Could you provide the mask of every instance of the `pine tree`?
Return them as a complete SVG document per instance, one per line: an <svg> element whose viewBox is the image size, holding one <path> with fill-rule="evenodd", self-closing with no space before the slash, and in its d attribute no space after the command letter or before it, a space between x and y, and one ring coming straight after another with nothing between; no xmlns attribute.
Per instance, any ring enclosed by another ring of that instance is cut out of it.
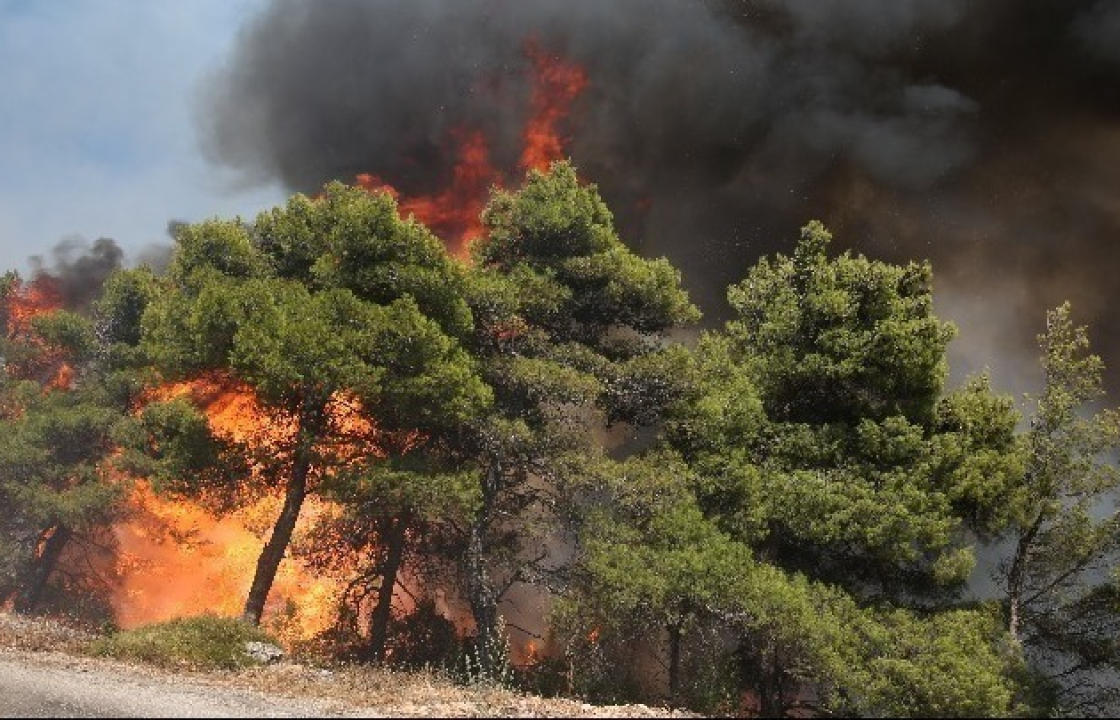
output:
<svg viewBox="0 0 1120 720"><path fill-rule="evenodd" d="M140 271L111 278L88 317L70 311L28 307L27 288L11 275L4 295L9 331L3 342L4 372L0 383L3 411L0 421L0 501L6 510L0 521L0 596L9 595L16 610L32 613L40 609L52 585L69 587L71 603L104 584L86 555L112 549L108 527L123 516L130 486L117 461L118 440L131 421L129 413L145 385L136 353L136 313L124 309L126 294L142 306L150 286L150 276Z"/></svg>
<svg viewBox="0 0 1120 720"><path fill-rule="evenodd" d="M1090 353L1087 329L1073 325L1068 302L1047 314L1045 333L1040 336L1045 383L1025 438L1026 467L1022 479L1008 499L1011 512L1010 530L1014 551L1004 566L1009 633L1023 648L1040 684L1041 703L1058 713L1113 715L1120 706L1120 579L1116 570L1120 554L1120 515L1112 507L1120 478L1113 456L1120 447L1120 412L1093 408L1102 398L1102 359Z"/></svg>
<svg viewBox="0 0 1120 720"><path fill-rule="evenodd" d="M679 668L681 626L737 637L731 674L766 716L794 711L924 714L1006 714L1013 710L1015 654L1006 650L992 607L960 608L960 591L974 564L968 531L994 535L1008 519L1006 497L1022 472L1022 453L1014 432L1018 417L1010 399L994 395L982 377L951 393L944 393L945 350L954 330L933 316L929 265L895 266L850 255L828 258L829 233L818 223L808 224L792 255L763 258L728 294L735 316L724 329L702 337L689 372L693 388L671 413L665 439L686 470L666 460L654 462L668 477L651 472L627 474L630 490L606 492L609 523L588 522L581 567L588 608L611 606L606 597L629 599L613 616L655 617L665 630L669 669ZM631 499L642 486L659 499L635 515ZM928 642L938 636L971 642L967 649L953 641ZM669 674L670 695L678 694L680 681Z"/></svg>
<svg viewBox="0 0 1120 720"><path fill-rule="evenodd" d="M614 229L612 216L593 185L581 183L571 163L557 162L546 172L530 171L523 186L515 192L496 191L482 216L486 235L476 243L468 294L477 327L469 348L495 398L492 409L465 426L456 450L459 462L477 468L480 489L477 509L468 527L463 565L465 590L475 624L479 658L496 656L486 644L495 636L500 596L514 583L532 577L548 556L528 546L535 536L530 528L554 513L572 456L594 452L594 429L606 421L643 421L673 399L672 370L681 353L663 346L666 332L695 320L699 314L682 289L678 272L665 260L644 260L626 248Z"/></svg>
<svg viewBox="0 0 1120 720"><path fill-rule="evenodd" d="M274 578L290 542L305 498L325 479L352 466L406 453L427 442L436 443L442 430L470 417L489 402L489 394L456 338L472 329L471 312L461 297L461 274L438 240L416 222L401 220L392 198L333 183L316 199L295 195L286 206L262 214L251 227L236 221L210 221L181 228L164 290L143 316L145 347L168 377L192 377L209 372L246 386L279 424L293 429L269 457L255 457L258 468L252 479L283 491L284 503L260 556L245 607L245 618L258 623ZM365 421L346 423L347 414L331 409L340 402Z"/></svg>

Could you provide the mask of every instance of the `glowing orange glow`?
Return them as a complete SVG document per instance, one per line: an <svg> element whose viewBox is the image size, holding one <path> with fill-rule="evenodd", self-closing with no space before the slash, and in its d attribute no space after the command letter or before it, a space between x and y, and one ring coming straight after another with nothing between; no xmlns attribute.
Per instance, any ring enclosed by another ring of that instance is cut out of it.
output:
<svg viewBox="0 0 1120 720"><path fill-rule="evenodd" d="M206 509L205 503L159 496L141 479L130 496L130 515L113 528L120 552L115 571L119 587L112 599L119 623L125 627L207 612L239 616L261 548L278 514L283 494L273 483L248 482L246 488L265 488L258 497L239 496L239 510L218 517ZM505 185L506 176L493 165L486 137L479 129L459 128L450 135L456 149L452 172L443 191L407 198L382 178L367 173L356 176L356 184L370 192L388 192L397 200L402 215L415 217L441 238L455 255L465 256L472 241L482 235L481 215L492 187ZM205 412L214 431L267 457L288 457L297 431L293 417L264 407L249 388L217 375L163 386L148 399L167 399L186 394ZM561 133L572 104L589 82L584 70L530 42L524 47L533 78L518 170L546 170L549 164L564 157L567 138ZM338 606L358 568L342 567L329 572L308 569L296 557L285 557L266 606L264 623L289 642L309 639L336 623ZM353 398L333 397L327 412L331 427L319 448L344 463L382 455L384 446L401 452L423 439L415 434L383 437ZM32 315L62 306L56 291L33 284L10 301L9 327L26 328ZM317 518L339 510L312 495L306 501L296 531L294 546ZM467 609L450 607L450 600L437 591L437 610L465 632L471 621ZM537 663L542 653L532 640L524 649L524 662ZM501 329L498 341L511 340L525 330L520 326ZM57 372L58 387L69 387L74 373L68 368ZM405 593L398 596L398 604L407 612L412 604ZM401 583L417 583L403 567ZM588 636L591 643L599 640L597 628Z"/></svg>
<svg viewBox="0 0 1120 720"><path fill-rule="evenodd" d="M75 374L73 368L69 363L63 362L58 368L48 386L53 389L68 390L72 388L73 379Z"/></svg>
<svg viewBox="0 0 1120 720"><path fill-rule="evenodd" d="M52 526L42 533L37 540L34 552L34 556L37 560L42 557L46 549L47 544L51 538L55 535L58 530L58 525Z"/></svg>
<svg viewBox="0 0 1120 720"><path fill-rule="evenodd" d="M220 374L208 374L191 380L166 384L156 389L149 400L165 401L182 396L189 396L194 403L204 410L214 431L237 442L255 442L279 445L288 439L295 430L293 421L274 413L270 413L259 403L252 390L246 385L234 381Z"/></svg>
<svg viewBox="0 0 1120 720"><path fill-rule="evenodd" d="M129 518L113 527L119 550L115 574L118 585L112 601L120 626L128 627L206 612L230 616L240 615L262 546L283 504L280 489L263 490L260 497L245 499L236 511L217 518L201 504L182 498L169 499L155 494L147 482L140 480L129 500ZM187 394L204 410L215 433L270 453L283 452L295 431L294 422L263 407L250 389L220 376L208 376L157 388L152 399L166 400ZM298 558L286 557L281 565L266 606L264 623L288 643L311 638L334 625L348 570L344 567L339 573L311 572ZM330 412L337 426L365 435L373 430L352 402L332 401ZM338 508L312 495L305 502L295 536Z"/></svg>
<svg viewBox="0 0 1120 720"><path fill-rule="evenodd" d="M368 190L388 192L398 200L403 216L411 215L428 227L446 242L453 253L463 255L472 240L481 235L482 228L480 216L489 187L498 181L499 175L491 163L486 140L481 132L458 133L458 152L450 183L445 190L435 195L403 198L392 186L375 176L361 173L356 179L358 185Z"/></svg>
<svg viewBox="0 0 1120 720"><path fill-rule="evenodd" d="M195 503L181 499L171 500L158 497L145 482L139 482L130 498L130 519L115 526L114 532L119 548L116 571L118 581L113 600L118 623L124 628L202 613L235 616L240 614L262 544L260 537L248 528L258 524L262 516L275 517L281 499L269 495L229 516L217 518ZM336 578L311 573L299 562L287 558L279 570L266 610L265 623L283 631L285 642L308 639L333 625L340 588ZM308 510L308 516L331 511L321 504Z"/></svg>
<svg viewBox="0 0 1120 720"><path fill-rule="evenodd" d="M369 191L387 192L397 199L403 216L412 215L440 237L454 254L464 258L471 242L482 235L481 215L491 186L503 186L503 176L491 163L489 148L484 133L459 128L451 135L457 146L457 157L449 184L440 192L432 195L412 197L403 196L388 182L373 174L363 173L356 176L355 183ZM560 133L560 126L570 113L571 104L587 85L587 76L582 68L547 53L535 42L527 42L524 50L533 70L529 118L522 133L523 145L518 166L523 170L546 170L552 162L563 158L566 139Z"/></svg>
<svg viewBox="0 0 1120 720"><path fill-rule="evenodd" d="M52 278L46 275L40 275L29 283L21 283L12 289L7 299L7 333L10 338L30 331L31 318L63 308L62 298Z"/></svg>
<svg viewBox="0 0 1120 720"><path fill-rule="evenodd" d="M598 643L601 633L601 629L597 627L592 629L589 633L587 637L588 641L592 643Z"/></svg>
<svg viewBox="0 0 1120 720"><path fill-rule="evenodd" d="M33 351L20 358L9 361L4 368L10 376L25 379L33 379L43 384L44 391L70 389L74 375L74 369L64 361L65 352L61 348L51 345L32 331L32 322L35 317L51 313L63 307L62 299L53 278L48 275L39 275L30 283L17 282L9 288L5 301L6 325L4 329L8 338L24 344Z"/></svg>
<svg viewBox="0 0 1120 720"><path fill-rule="evenodd" d="M546 170L552 162L563 158L565 139L559 133L559 126L569 115L572 103L587 85L587 76L585 71L577 65L567 63L557 56L548 54L535 42L531 41L526 44L526 53L534 68L534 83L531 99L532 114L524 130L524 148L521 155L520 166L525 169Z"/></svg>

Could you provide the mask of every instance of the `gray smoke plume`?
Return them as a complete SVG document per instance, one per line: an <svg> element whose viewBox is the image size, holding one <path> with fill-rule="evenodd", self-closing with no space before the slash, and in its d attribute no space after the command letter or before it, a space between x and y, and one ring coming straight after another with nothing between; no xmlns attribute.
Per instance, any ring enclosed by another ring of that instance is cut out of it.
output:
<svg viewBox="0 0 1120 720"><path fill-rule="evenodd" d="M215 159L259 178L279 178L294 190L313 191L325 180L374 172L410 195L437 191L449 181L457 128L485 132L496 164L514 178L531 88L527 41L583 67L589 80L566 125L571 155L585 177L599 184L628 241L645 254L669 255L712 320L723 315L723 290L762 254L787 249L803 221L819 216L835 230L838 245L888 259L930 258L934 263L939 310L963 326L953 359L958 373L991 365L996 385L1021 389L1034 384L1034 338L1047 307L1069 298L1112 364L1120 366L1120 314L1112 314L1120 233L1120 9L1114 0L523 0L336 0L326 4L275 0L243 32L229 63L215 74L200 113L206 151Z"/></svg>
<svg viewBox="0 0 1120 720"><path fill-rule="evenodd" d="M58 294L64 306L69 309L82 309L96 298L102 286L111 273L121 267L125 254L113 239L102 237L91 243L77 235L61 239L51 250L48 258L38 255L29 258L33 280L40 282L46 281Z"/></svg>

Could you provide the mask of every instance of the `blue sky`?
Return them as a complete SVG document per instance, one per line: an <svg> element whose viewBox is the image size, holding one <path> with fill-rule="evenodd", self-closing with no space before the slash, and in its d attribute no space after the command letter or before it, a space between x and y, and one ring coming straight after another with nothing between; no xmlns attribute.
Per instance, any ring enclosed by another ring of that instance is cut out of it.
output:
<svg viewBox="0 0 1120 720"><path fill-rule="evenodd" d="M65 236L113 237L133 256L151 243L166 243L165 227L169 219L195 220L214 215L250 215L283 199L284 193L277 186L247 187L208 164L201 154L195 124L198 91L208 74L225 61L239 28L264 0L0 0L0 268L26 269L26 256L44 252Z"/></svg>

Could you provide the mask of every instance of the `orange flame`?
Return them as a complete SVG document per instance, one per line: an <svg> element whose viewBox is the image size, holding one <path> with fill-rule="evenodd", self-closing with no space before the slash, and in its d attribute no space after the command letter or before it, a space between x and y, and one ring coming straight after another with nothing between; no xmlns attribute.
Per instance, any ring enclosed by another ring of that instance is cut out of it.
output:
<svg viewBox="0 0 1120 720"><path fill-rule="evenodd" d="M232 514L218 519L197 503L158 497L145 482L139 483L131 499L133 515L114 529L121 551L117 570L121 586L113 601L122 627L204 612L235 615L240 612L262 543L282 502L279 490L259 498ZM459 256L465 255L471 242L482 234L481 214L491 186L503 184L503 175L493 166L486 138L481 131L459 128L452 135L458 151L449 183L443 191L428 196L404 197L386 181L372 174L358 174L355 183L367 190L387 192L398 200L402 214L413 216L433 230ZM536 42L528 42L524 49L533 71L529 118L523 131L519 168L542 170L564 156L565 139L559 129L569 115L571 104L587 85L585 70L543 50ZM187 392L203 407L215 431L258 448L283 450L296 430L290 419L266 411L248 388L210 377L163 387L155 394L164 400ZM266 617L284 626L287 641L311 638L335 622L338 602L345 592L347 568L338 575L313 574L295 558L285 558L270 596ZM353 453L354 459L376 453L376 431L352 400L335 397L329 410L335 430L332 449ZM313 497L307 500L297 533L319 515L336 511L331 505ZM46 286L27 307L49 307ZM529 663L540 657L540 650L530 641L525 653ZM30 311L15 309L9 316L26 324ZM445 606L440 613L450 617L458 615ZM597 628L588 639L597 642Z"/></svg>
<svg viewBox="0 0 1120 720"><path fill-rule="evenodd" d="M482 132L459 128L451 135L457 146L457 158L449 185L441 192L429 196L404 197L389 183L375 175L363 173L356 176L356 184L370 191L387 192L397 199L403 214L410 214L433 230L457 256L465 256L472 241L482 235L481 215L491 186L504 184L502 174L491 164L489 147ZM523 146L518 166L523 170L546 170L552 162L563 158L566 139L560 133L560 125L569 116L571 104L587 85L587 75L583 69L546 52L534 41L526 42L525 52L533 69L533 85L530 98L530 115L522 134Z"/></svg>
<svg viewBox="0 0 1120 720"><path fill-rule="evenodd" d="M7 299L7 332L10 337L30 332L31 318L63 308L62 298L52 278L47 275L39 275L31 283L21 283L13 288Z"/></svg>
<svg viewBox="0 0 1120 720"><path fill-rule="evenodd" d="M403 214L412 215L447 242L453 253L462 256L472 240L481 235L482 228L480 216L489 187L498 180L498 173L491 164L486 140L481 132L458 133L458 156L449 186L437 195L403 198L392 186L375 176L365 173L358 175L356 179L358 185L368 190L388 192L398 200Z"/></svg>
<svg viewBox="0 0 1120 720"><path fill-rule="evenodd" d="M526 43L526 53L534 67L535 77L531 100L532 114L524 130L524 148L521 155L520 166L525 169L546 170L551 163L564 157L565 138L561 137L558 127L569 115L572 103L587 85L587 76L585 71L577 65L566 63L559 56L547 54L534 40Z"/></svg>
<svg viewBox="0 0 1120 720"><path fill-rule="evenodd" d="M54 376L48 384L49 389L66 390L72 389L75 372L70 363L62 362L55 373Z"/></svg>
<svg viewBox="0 0 1120 720"><path fill-rule="evenodd" d="M246 502L236 511L219 518L199 504L183 498L170 499L156 495L147 482L139 481L130 499L130 516L113 528L120 549L115 572L118 580L113 602L119 624L124 628L207 612L234 617L240 614L263 542L281 506L282 494L278 489ZM295 431L291 421L268 412L248 388L215 376L166 385L154 392L155 399L168 399L188 393L204 409L214 431L231 439L267 449L282 448ZM282 563L266 606L265 621L286 643L310 639L333 625L345 580L339 575L311 571L295 558L287 557ZM330 504L311 496L305 503L296 534L320 517L336 510ZM342 422L356 422L344 416Z"/></svg>
<svg viewBox="0 0 1120 720"><path fill-rule="evenodd" d="M208 613L229 616L240 614L261 546L260 537L249 528L276 514L280 499L269 495L232 515L218 519L194 502L159 498L145 482L139 482L130 499L130 519L114 527L119 549L116 571L118 582L113 601L118 623L124 628L186 616ZM332 577L314 576L298 562L288 559L282 564L266 607L266 623L283 624L284 641L307 640L332 625L340 589ZM329 511L321 506L307 509L312 513Z"/></svg>
<svg viewBox="0 0 1120 720"><path fill-rule="evenodd" d="M4 368L10 376L37 380L43 383L44 391L70 388L74 375L73 368L64 361L64 353L61 348L52 346L41 337L32 332L32 322L35 317L63 309L62 298L52 277L42 274L29 283L17 282L9 288L4 305L7 323L4 330L8 339L23 343L35 351L17 361L7 363Z"/></svg>

